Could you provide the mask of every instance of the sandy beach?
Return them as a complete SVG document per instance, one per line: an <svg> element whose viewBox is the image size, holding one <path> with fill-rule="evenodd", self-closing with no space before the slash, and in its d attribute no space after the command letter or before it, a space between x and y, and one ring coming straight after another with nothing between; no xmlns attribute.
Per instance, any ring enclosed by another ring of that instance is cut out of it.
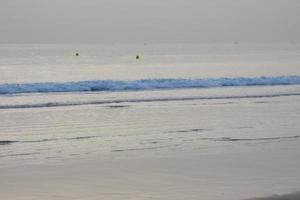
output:
<svg viewBox="0 0 300 200"><path fill-rule="evenodd" d="M1 185L0 192L3 199L25 200L34 199L176 199L239 200L291 193L299 191L300 179L299 169L300 165L299 156L300 140L299 129L300 101L299 96L206 100L193 100L158 102L146 102L111 105L97 105L45 108L10 109L1 111L1 131L8 130L12 140L32 140L39 137L39 141L1 145L1 170L0 175ZM17 124L8 125L10 121ZM34 133L44 133L38 136Z"/></svg>

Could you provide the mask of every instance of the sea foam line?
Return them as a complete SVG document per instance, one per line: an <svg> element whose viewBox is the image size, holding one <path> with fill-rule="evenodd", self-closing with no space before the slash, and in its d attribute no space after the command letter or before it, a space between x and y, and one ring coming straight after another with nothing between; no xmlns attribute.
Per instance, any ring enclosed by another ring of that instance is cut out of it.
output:
<svg viewBox="0 0 300 200"><path fill-rule="evenodd" d="M123 80L100 80L90 81L68 82L57 82L37 83L15 84L6 84L0 85L0 94L35 93L64 92L73 92L96 91L137 91L142 90L165 89L197 88L223 87L234 86L236 87L241 86L246 86L289 85L296 85L300 84L300 76L279 76L277 77L253 77L223 78L192 79L146 79L129 81Z"/></svg>

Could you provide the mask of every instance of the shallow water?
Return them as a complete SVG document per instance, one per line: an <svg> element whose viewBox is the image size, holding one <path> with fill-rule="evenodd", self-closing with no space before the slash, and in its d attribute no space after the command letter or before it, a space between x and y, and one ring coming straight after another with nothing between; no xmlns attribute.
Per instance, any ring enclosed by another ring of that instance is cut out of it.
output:
<svg viewBox="0 0 300 200"><path fill-rule="evenodd" d="M139 155L141 150L143 155L147 154L154 155L159 151L161 155L165 150L168 154L173 151L197 152L199 148L210 148L222 145L231 145L235 143L255 143L289 141L300 140L299 135L300 95L270 97L262 96L245 96L241 98L242 91L237 90L234 98L222 97L222 93L227 95L229 91L216 90L207 92L214 93L222 98L197 98L197 95L205 97L206 94L196 89L187 91L179 91L183 94L177 93L178 100L165 93L166 102L162 96L158 96L159 92L150 93L144 92L140 94L136 92L134 96L143 96L144 100L131 101L132 94L123 93L117 94L113 97L106 95L107 101L99 103L65 104L58 106L15 106L1 108L0 138L1 144L0 165L3 166L60 161L65 159L88 158L99 155L108 156L115 152L130 152ZM92 98L102 99L105 95L98 94L87 94L85 102ZM196 95L195 99L183 99L188 96ZM69 94L69 99L75 99L76 95ZM257 90L250 88L254 94L259 94ZM153 101L150 95L159 99ZM122 98L126 100L117 102L115 101ZM34 97L27 97L27 102ZM49 97L41 100L49 100Z"/></svg>

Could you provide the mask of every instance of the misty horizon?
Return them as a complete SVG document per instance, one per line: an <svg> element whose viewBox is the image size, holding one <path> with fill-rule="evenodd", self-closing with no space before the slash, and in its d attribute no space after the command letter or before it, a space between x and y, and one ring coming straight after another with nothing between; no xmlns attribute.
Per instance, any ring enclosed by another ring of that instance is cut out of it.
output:
<svg viewBox="0 0 300 200"><path fill-rule="evenodd" d="M300 39L299 12L300 2L296 0L246 0L242 1L234 0L211 1L205 0L200 1L194 0L185 1L177 0L152 1L140 0L112 1L107 0L82 2L77 0L46 0L42 1L32 0L2 0L0 4L0 43L275 43L298 43Z"/></svg>

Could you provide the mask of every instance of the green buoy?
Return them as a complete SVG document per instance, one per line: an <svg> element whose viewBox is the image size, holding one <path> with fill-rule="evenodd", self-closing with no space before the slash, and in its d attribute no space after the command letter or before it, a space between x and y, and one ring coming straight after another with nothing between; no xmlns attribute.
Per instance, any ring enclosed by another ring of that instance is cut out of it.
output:
<svg viewBox="0 0 300 200"><path fill-rule="evenodd" d="M141 58L140 57L139 55L136 55L136 58L137 60Z"/></svg>
<svg viewBox="0 0 300 200"><path fill-rule="evenodd" d="M75 56L78 57L79 55L79 53L75 53Z"/></svg>

